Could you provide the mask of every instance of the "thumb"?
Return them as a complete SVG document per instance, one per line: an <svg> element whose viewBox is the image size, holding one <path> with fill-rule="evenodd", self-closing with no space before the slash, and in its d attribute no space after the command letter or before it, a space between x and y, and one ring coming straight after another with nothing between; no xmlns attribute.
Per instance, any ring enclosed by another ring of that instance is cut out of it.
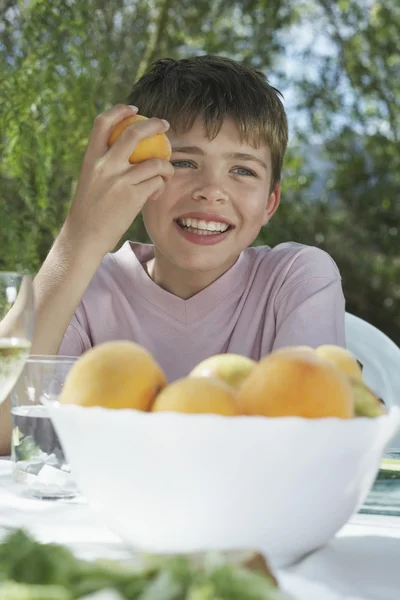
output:
<svg viewBox="0 0 400 600"><path fill-rule="evenodd" d="M137 114L138 108L134 106L118 104L112 107L108 110L100 114L95 118L86 153L90 158L96 161L105 155L109 148L108 143L109 137L114 126L121 121L126 118Z"/></svg>

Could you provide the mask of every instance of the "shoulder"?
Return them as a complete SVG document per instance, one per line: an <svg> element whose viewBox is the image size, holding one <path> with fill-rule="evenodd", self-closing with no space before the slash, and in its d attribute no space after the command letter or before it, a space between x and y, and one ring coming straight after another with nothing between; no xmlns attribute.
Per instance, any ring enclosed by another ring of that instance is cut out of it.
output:
<svg viewBox="0 0 400 600"><path fill-rule="evenodd" d="M131 242L125 242L120 249L115 252L106 254L102 260L96 272L88 289L101 289L114 288L115 285L124 287L125 285L132 286L137 279L144 274L142 264L148 260L153 256L153 247L148 244L143 244Z"/></svg>
<svg viewBox="0 0 400 600"><path fill-rule="evenodd" d="M108 253L104 256L86 290L77 309L77 314L84 313L90 313L101 308L105 309L116 303L121 303L123 299L132 295L136 289L140 288L142 283L142 279L148 279L142 266L142 254L145 255L148 250L147 245L137 244L126 242L120 249L113 253Z"/></svg>
<svg viewBox="0 0 400 600"><path fill-rule="evenodd" d="M333 258L325 251L317 247L291 242L285 242L273 247L263 246L258 246L246 249L253 255L254 262L258 263L260 270L271 273L275 272L285 279L289 277L294 278L324 277L335 278L340 278L340 272Z"/></svg>
<svg viewBox="0 0 400 600"><path fill-rule="evenodd" d="M274 247L262 246L247 248L248 259L251 264L250 285L255 294L263 294L274 301L279 301L288 294L301 290L305 293L312 290L328 288L342 290L340 272L335 262L329 254L320 248L292 242L285 242Z"/></svg>

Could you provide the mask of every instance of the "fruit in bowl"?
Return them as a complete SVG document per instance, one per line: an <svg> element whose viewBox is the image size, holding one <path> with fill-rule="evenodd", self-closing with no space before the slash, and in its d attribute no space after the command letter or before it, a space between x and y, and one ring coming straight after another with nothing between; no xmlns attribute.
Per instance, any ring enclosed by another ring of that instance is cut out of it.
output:
<svg viewBox="0 0 400 600"><path fill-rule="evenodd" d="M141 346L132 342L119 341L100 344L92 351L87 352L77 361L66 380L60 399L61 403L70 403L88 407L93 406L101 406L112 409L127 408L142 410L149 410L159 391L165 387L167 383L165 375L150 353Z"/></svg>
<svg viewBox="0 0 400 600"><path fill-rule="evenodd" d="M315 352L317 356L332 362L342 371L348 375L357 379L362 380L362 370L357 360L347 349L333 345L322 345L316 348Z"/></svg>
<svg viewBox="0 0 400 600"><path fill-rule="evenodd" d="M240 387L238 394L238 401L242 414L255 415L262 415L271 417L280 416L296 416L308 418L336 417L344 419L352 418L354 413L353 392L347 377L342 372L329 362L318 358L316 354L294 349L288 349L273 353L262 359L259 362Z"/></svg>
<svg viewBox="0 0 400 600"><path fill-rule="evenodd" d="M385 447L400 425L400 411L394 408L376 418L357 418L354 412L354 396L347 375L340 368L306 348L281 349L258 362L237 389L223 381L221 398L236 398L238 409L234 415L218 414L210 391L199 392L207 378L190 377L166 384L145 410L136 407L112 409L112 392L102 408L93 396L91 407L73 404L79 397L72 388L65 387L58 406L48 407L78 485L94 510L109 527L135 548L147 552L166 553L257 548L279 565L288 564L324 544L343 526L364 500L375 478ZM107 379L105 368L96 371L99 388L103 377ZM126 386L126 382L115 374L115 385ZM87 352L94 356L102 350L100 345ZM132 378L141 377L132 361ZM116 349L121 342L111 342L107 350ZM214 378L207 389L216 389ZM168 410L157 410L166 401ZM122 367L114 361L116 373ZM136 396L132 382L132 400ZM246 388L249 396L244 401ZM299 401L296 409L296 391Z"/></svg>
<svg viewBox="0 0 400 600"><path fill-rule="evenodd" d="M239 414L239 409L233 389L222 381L216 378L195 378L194 377L180 379L169 385L158 395L151 409L154 412L167 411L171 411L196 414L207 413L219 414L226 416L234 416Z"/></svg>
<svg viewBox="0 0 400 600"><path fill-rule="evenodd" d="M189 377L215 377L224 381L233 387L238 389L256 365L256 361L247 357L231 353L219 354L210 357L201 362L189 373Z"/></svg>
<svg viewBox="0 0 400 600"><path fill-rule="evenodd" d="M227 416L244 415L257 415L269 417L297 416L307 418L336 417L346 419L360 416L375 417L384 414L384 408L374 393L362 380L362 372L356 360L347 350L334 346L321 346L315 350L307 346L280 348L258 361L236 354L220 354L212 356L196 365L188 375L177 382L168 383L165 374L150 353L140 345L129 341L114 341L100 344L88 351L79 359L66 380L60 400L62 404L76 404L82 406L100 406L111 409L126 408L144 410L195 413L223 414Z"/></svg>
<svg viewBox="0 0 400 600"><path fill-rule="evenodd" d="M374 392L363 382L362 371L361 365L351 353L345 349L336 346L328 345L323 345L316 349L317 355L330 361L348 376L348 380L352 388L354 403L354 416L376 417L384 413L384 408L381 402Z"/></svg>

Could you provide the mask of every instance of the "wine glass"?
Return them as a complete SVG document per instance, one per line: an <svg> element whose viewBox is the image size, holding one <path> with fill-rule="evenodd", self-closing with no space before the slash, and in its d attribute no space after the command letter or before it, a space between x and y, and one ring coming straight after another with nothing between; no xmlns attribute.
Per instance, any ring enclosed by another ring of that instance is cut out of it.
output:
<svg viewBox="0 0 400 600"><path fill-rule="evenodd" d="M0 404L4 401L20 376L26 360L30 352L34 328L34 299L32 278L29 274L22 272L0 272Z"/></svg>

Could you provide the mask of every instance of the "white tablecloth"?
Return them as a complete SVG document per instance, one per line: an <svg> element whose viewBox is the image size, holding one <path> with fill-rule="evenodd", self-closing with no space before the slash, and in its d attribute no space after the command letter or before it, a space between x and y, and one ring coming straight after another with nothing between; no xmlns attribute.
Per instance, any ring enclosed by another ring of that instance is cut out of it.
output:
<svg viewBox="0 0 400 600"><path fill-rule="evenodd" d="M301 588L303 593L294 598L302 600L400 600L400 518L366 515L356 515L337 535L329 544L286 570L278 573L278 577L292 593ZM107 529L91 512L89 507L83 500L57 501L31 500L17 494L11 482L11 462L3 459L0 463L0 533L10 527L25 527L42 542L56 542L68 545L78 556L89 559L100 556L125 559L132 555L118 537ZM306 580L310 581L309 588Z"/></svg>

